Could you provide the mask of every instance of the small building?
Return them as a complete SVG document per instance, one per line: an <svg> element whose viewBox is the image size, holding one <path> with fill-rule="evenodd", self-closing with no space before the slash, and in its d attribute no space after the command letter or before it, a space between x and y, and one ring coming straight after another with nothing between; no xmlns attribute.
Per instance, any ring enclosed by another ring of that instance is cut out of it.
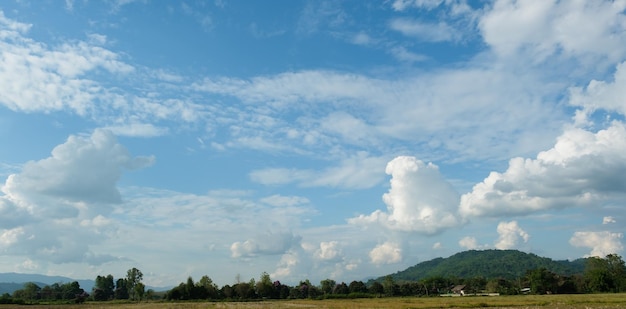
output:
<svg viewBox="0 0 626 309"><path fill-rule="evenodd" d="M465 285L457 285L453 287L451 291L454 295L455 294L463 296L465 295Z"/></svg>

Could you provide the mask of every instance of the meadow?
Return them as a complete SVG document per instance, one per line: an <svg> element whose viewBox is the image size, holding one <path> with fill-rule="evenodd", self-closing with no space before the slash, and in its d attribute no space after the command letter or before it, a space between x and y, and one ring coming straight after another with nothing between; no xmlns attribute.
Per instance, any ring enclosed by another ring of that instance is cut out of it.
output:
<svg viewBox="0 0 626 309"><path fill-rule="evenodd" d="M0 305L0 309L18 308L39 309L47 308L56 309L93 309L97 308L106 309L145 309L149 308L166 309L176 309L189 308L193 309L208 308L240 308L244 309L261 308L313 308L336 309L361 308L415 309L438 308L541 308L549 309L554 308L562 309L567 308L626 308L626 293L619 294L588 294L566 295L539 295L480 297L408 297L353 299L301 300L277 300L242 302L152 302L130 303L104 302L91 302L80 304L57 305L53 304L45 305Z"/></svg>

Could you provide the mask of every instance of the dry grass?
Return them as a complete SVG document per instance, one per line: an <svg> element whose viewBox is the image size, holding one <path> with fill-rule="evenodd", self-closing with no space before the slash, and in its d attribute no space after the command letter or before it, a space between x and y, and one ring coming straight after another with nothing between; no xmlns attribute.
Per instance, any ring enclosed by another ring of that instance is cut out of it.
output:
<svg viewBox="0 0 626 309"><path fill-rule="evenodd" d="M264 308L293 309L319 308L334 309L369 308L401 309L452 308L541 308L548 309L557 308L561 309L574 308L626 308L626 294L588 294L584 295L561 295L478 297L414 298L415 297L397 298L326 300L291 300L248 302L187 302L183 303L167 302L132 303L89 303L77 305L34 305L30 306L0 305L0 309L41 309L45 308L58 309L146 309L150 308L165 309L193 309L216 308L233 309L237 308L248 309Z"/></svg>

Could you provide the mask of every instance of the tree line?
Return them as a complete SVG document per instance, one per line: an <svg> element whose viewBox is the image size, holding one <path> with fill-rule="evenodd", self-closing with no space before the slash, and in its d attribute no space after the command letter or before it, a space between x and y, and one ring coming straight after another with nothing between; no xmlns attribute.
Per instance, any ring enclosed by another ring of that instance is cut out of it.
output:
<svg viewBox="0 0 626 309"><path fill-rule="evenodd" d="M454 292L455 287L461 286L466 294L485 293L496 293L507 295L526 293L539 294L556 294L626 292L626 267L622 257L616 254L611 254L603 258L597 257L587 258L584 273L568 276L560 275L542 267L528 270L524 276L517 279L475 277L471 278L433 277L417 281L397 281L391 276L386 276L381 280L365 283L361 281L339 282L332 279L324 279L316 285L306 279L293 286L283 284L279 281L273 281L268 273L263 272L258 280L251 279L247 282L238 281L234 284L220 287L206 274L197 282L191 277L165 293L158 294L151 290L146 291L143 282L143 274L136 268L129 269L125 278L114 279L112 275L97 276L94 287L90 294L81 289L78 282L51 285L40 287L33 283L28 283L11 295L7 294L0 296L0 303L32 303L44 301L71 301L75 302L121 300L135 301L161 299L172 301L201 300L250 300L255 299L354 298L405 296L435 296Z"/></svg>

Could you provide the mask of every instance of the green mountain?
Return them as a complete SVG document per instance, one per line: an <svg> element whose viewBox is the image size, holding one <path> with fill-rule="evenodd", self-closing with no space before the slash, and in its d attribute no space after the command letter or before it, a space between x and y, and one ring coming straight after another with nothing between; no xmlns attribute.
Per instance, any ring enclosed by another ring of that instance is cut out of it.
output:
<svg viewBox="0 0 626 309"><path fill-rule="evenodd" d="M436 258L432 260L423 262L391 275L395 281L418 281L422 279L435 277L460 278L473 278L477 277L515 279L524 276L527 271L543 267L555 273L563 275L581 274L584 270L586 259L580 259L572 261L563 260L557 261L530 253L526 253L515 250L470 250L455 254L447 258ZM381 282L385 276L375 279Z"/></svg>

